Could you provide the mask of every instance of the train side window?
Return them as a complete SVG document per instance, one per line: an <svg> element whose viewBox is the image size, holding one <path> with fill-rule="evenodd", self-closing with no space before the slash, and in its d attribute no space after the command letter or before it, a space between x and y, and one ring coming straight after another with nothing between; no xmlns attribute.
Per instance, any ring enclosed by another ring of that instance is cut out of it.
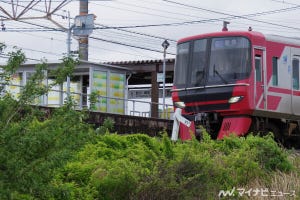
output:
<svg viewBox="0 0 300 200"><path fill-rule="evenodd" d="M278 57L273 57L272 60L272 85L274 86L278 86Z"/></svg>
<svg viewBox="0 0 300 200"><path fill-rule="evenodd" d="M293 89L299 90L299 59L294 58L292 63L293 67L292 78L293 76Z"/></svg>
<svg viewBox="0 0 300 200"><path fill-rule="evenodd" d="M262 68L261 57L260 55L256 55L255 58L255 69L256 77L256 81L262 81L262 77L261 72L262 71L261 68Z"/></svg>

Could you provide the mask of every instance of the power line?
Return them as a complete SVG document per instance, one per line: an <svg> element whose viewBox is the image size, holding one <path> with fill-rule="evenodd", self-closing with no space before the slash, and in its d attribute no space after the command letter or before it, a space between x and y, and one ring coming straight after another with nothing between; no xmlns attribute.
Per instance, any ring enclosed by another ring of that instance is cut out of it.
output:
<svg viewBox="0 0 300 200"><path fill-rule="evenodd" d="M3 58L8 58L6 59L10 58L10 55L2 53L0 53L0 57ZM37 61L41 61L41 60L28 57L25 58L28 60Z"/></svg>
<svg viewBox="0 0 300 200"><path fill-rule="evenodd" d="M138 38L133 36L136 35L147 37L160 40L164 39L168 39L169 41L176 42L176 40L174 40L158 36L127 30L128 26L120 27L116 27L100 24L95 24L99 27L95 27L95 29L103 30L107 30L112 29L128 33L129 34L123 34L122 36L121 32L118 37L123 40L127 40L127 43L121 42L115 40L98 38L99 37L89 37L92 39L100 41L119 45L137 49L146 50L159 53L163 52L154 48L145 47L145 42L148 46L150 43L155 44L155 40L151 41L150 40L146 41L142 37ZM298 9L299 5L298 6L282 9L275 10L256 13L238 16L239 15L232 15L222 12L213 11L208 9L207 8L207 12L211 12L215 14L220 14L230 16L228 17L212 19L208 19L193 21L182 22L170 23L151 25L152 26L162 26L166 24L166 26L173 25L171 24L178 25L184 25L200 23L208 23L231 19L244 19L248 17L254 17L263 15L272 14L294 10ZM26 22L21 22L29 24L33 26L37 26L40 28L33 29L30 31L24 27L23 31L20 29L9 29L10 32L35 32L33 31L42 32L64 32L64 30L50 27L45 25L40 25L32 23ZM131 28L147 27L150 25L139 25L137 26L128 27ZM139 42L144 45L135 45L131 43ZM284 28L292 28L296 30L300 30L292 27L287 26ZM129 42L132 44L128 44L128 40L136 40ZM178 3L174 1L166 1L164 2L173 2ZM269 23L270 25L274 25L276 23ZM191 5L183 4L188 7ZM195 7L198 9L203 9L199 7ZM246 19L249 20L255 21L252 19ZM55 14L58 16L63 16L61 15ZM170 53L170 55L176 55L171 53ZM282 27L285 25L279 25ZM113 33L116 34L118 33Z"/></svg>
<svg viewBox="0 0 300 200"><path fill-rule="evenodd" d="M120 45L129 47L136 48L149 51L160 53L163 53L163 51L152 49L146 47L142 47L134 45L132 45L116 41L111 40L107 40L99 38L93 37L91 37L89 38L93 39L106 42L112 43ZM174 53L167 53L171 55L177 55Z"/></svg>
<svg viewBox="0 0 300 200"><path fill-rule="evenodd" d="M116 41L108 40L103 39L94 37L89 37L92 39L93 39L105 42L116 44L123 46L124 46L140 49L150 51L158 53L162 53L162 51L158 50L145 47L138 46L124 43ZM174 55L175 55L175 53L169 53L167 54Z"/></svg>
<svg viewBox="0 0 300 200"><path fill-rule="evenodd" d="M153 38L165 40L166 38L168 41L177 42L177 40L169 38L162 37L148 34L143 33L129 30L124 29L116 27L108 26L103 24L95 23L95 25L98 25L102 27L95 27L95 29L114 29L119 31L126 32L139 35Z"/></svg>
<svg viewBox="0 0 300 200"><path fill-rule="evenodd" d="M166 10L151 8L151 12L156 11L163 13L166 13L174 15L190 17L196 18L200 18L198 17L200 16L192 15L185 13L171 12L170 9ZM140 6L136 4L126 3L118 1L118 4L129 5L127 6L135 7L139 9L141 8L147 10L149 10L149 7L145 6ZM168 17L167 17L159 15L159 17L170 18ZM93 4L98 5L100 4L93 3ZM153 13L151 13L151 16L153 16ZM137 11L133 11L131 12L135 12ZM123 10L122 8L119 9ZM145 14L144 12L141 13ZM139 13L141 12L139 11L138 11ZM114 8L116 7L111 7ZM146 14L148 14L147 12ZM181 17L180 19L182 19Z"/></svg>
<svg viewBox="0 0 300 200"><path fill-rule="evenodd" d="M138 35L154 38L159 39L165 40L166 38L169 41L177 42L176 41L175 39L168 38L152 35L139 32L127 30L122 29L118 28L112 28L119 31L126 32ZM102 27L108 28L110 26L102 25L104 24L99 24L95 23L95 25L98 25ZM43 12L44 14L44 11L34 8L32 8L32 10L40 12ZM53 13L53 15L62 17L66 17L64 15L60 15L60 14ZM26 7L24 6L18 5L21 7ZM98 1L102 1L104 0L100 0ZM10 3L6 2L4 3L8 3L8 4ZM110 1L112 0L107 0ZM98 0L94 0L96 1ZM71 19L73 19L72 17ZM96 27L95 29L97 29ZM50 31L49 29L48 31Z"/></svg>
<svg viewBox="0 0 300 200"><path fill-rule="evenodd" d="M154 16L165 18L170 19L181 20L181 18L176 18L168 16L167 16L156 14L152 12L144 12L128 9L127 9L123 7L122 8L118 7L110 6L106 5L102 5L102 7L106 7L115 9L120 10L131 12L138 14L148 15L153 17Z"/></svg>
<svg viewBox="0 0 300 200"><path fill-rule="evenodd" d="M19 28L5 28L7 29L3 32L23 32L21 33L26 32L56 32L60 30L46 29L35 29Z"/></svg>
<svg viewBox="0 0 300 200"><path fill-rule="evenodd" d="M234 15L223 12L215 11L208 9L198 7L185 4L172 1L168 0L162 0L169 3L170 3L196 9L209 12L216 14L226 15L230 17L216 18L198 20L179 22L170 23L152 24L141 25L121 26L113 26L97 27L94 29L122 29L141 28L152 27L173 26L177 26L193 24L204 23L214 22L233 19L244 19L252 21L254 21L267 24L291 29L300 30L299 28L283 25L275 23L267 22L260 20L252 19L249 17L255 17L265 15L273 14L295 10L300 8L300 5L299 5L292 7L274 10L242 15Z"/></svg>
<svg viewBox="0 0 300 200"><path fill-rule="evenodd" d="M169 0L161 0L163 1L174 4L179 5L186 7L197 9L204 11L210 12L211 13L225 15L230 17L224 19L244 19L252 21L258 22L275 26L277 26L291 29L300 30L300 28L293 27L279 24L268 22L263 21L249 18L250 17L254 17L268 14L272 14L276 13L289 11L299 9L300 7L300 5L295 6L293 7L275 10L263 12L253 13L255 14L239 15L233 15L228 13L217 11L212 10L199 7L181 3Z"/></svg>
<svg viewBox="0 0 300 200"><path fill-rule="evenodd" d="M298 5L300 4L296 4L284 1L274 0L270 0L274 2L281 3L291 5Z"/></svg>
<svg viewBox="0 0 300 200"><path fill-rule="evenodd" d="M93 37L89 37L89 38L101 41L108 42L124 46L135 48L139 49L146 50L154 52L163 53L163 51L153 49L145 47L138 46L124 43L110 40L107 40L99 38ZM32 23L20 21L23 23L25 23L36 26L46 28L45 26L39 25ZM60 29L50 28L50 30L57 31L63 32L62 31L61 29ZM172 53L167 53L171 55L176 55Z"/></svg>

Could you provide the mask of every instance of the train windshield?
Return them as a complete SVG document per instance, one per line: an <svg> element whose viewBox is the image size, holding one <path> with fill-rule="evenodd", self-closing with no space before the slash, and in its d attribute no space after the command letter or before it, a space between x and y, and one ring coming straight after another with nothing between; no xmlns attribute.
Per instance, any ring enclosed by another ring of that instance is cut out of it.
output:
<svg viewBox="0 0 300 200"><path fill-rule="evenodd" d="M177 88L192 87L197 87L199 86L234 83L238 80L244 79L249 76L251 68L250 45L249 40L243 37L224 37L220 38L213 38L196 40L183 43L178 45L177 50L177 54L175 68L175 76L174 83Z"/></svg>

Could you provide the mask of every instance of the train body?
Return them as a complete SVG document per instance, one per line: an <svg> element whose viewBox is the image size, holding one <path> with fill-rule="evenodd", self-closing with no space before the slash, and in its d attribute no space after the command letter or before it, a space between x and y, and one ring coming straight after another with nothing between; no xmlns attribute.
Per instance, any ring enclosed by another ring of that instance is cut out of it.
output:
<svg viewBox="0 0 300 200"><path fill-rule="evenodd" d="M249 132L274 132L276 138L281 140L295 136L299 136L300 108L300 86L299 81L300 69L300 39L284 37L273 35L265 35L261 33L252 31L224 31L220 32L198 35L185 38L178 41L174 75L174 83L172 91L172 97L175 107L181 107L183 116L195 123L195 127L204 126L213 137L221 139L226 135L233 133L239 135L243 135Z"/></svg>

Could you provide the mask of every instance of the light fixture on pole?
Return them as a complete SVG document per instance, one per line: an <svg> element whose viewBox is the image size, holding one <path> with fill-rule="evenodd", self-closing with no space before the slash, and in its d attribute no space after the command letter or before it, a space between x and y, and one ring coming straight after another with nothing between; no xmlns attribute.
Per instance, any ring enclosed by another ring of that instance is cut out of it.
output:
<svg viewBox="0 0 300 200"><path fill-rule="evenodd" d="M163 55L163 118L165 118L165 87L166 71L166 51L170 44L169 43L167 40L163 40L165 41L162 44L163 50L164 48Z"/></svg>

